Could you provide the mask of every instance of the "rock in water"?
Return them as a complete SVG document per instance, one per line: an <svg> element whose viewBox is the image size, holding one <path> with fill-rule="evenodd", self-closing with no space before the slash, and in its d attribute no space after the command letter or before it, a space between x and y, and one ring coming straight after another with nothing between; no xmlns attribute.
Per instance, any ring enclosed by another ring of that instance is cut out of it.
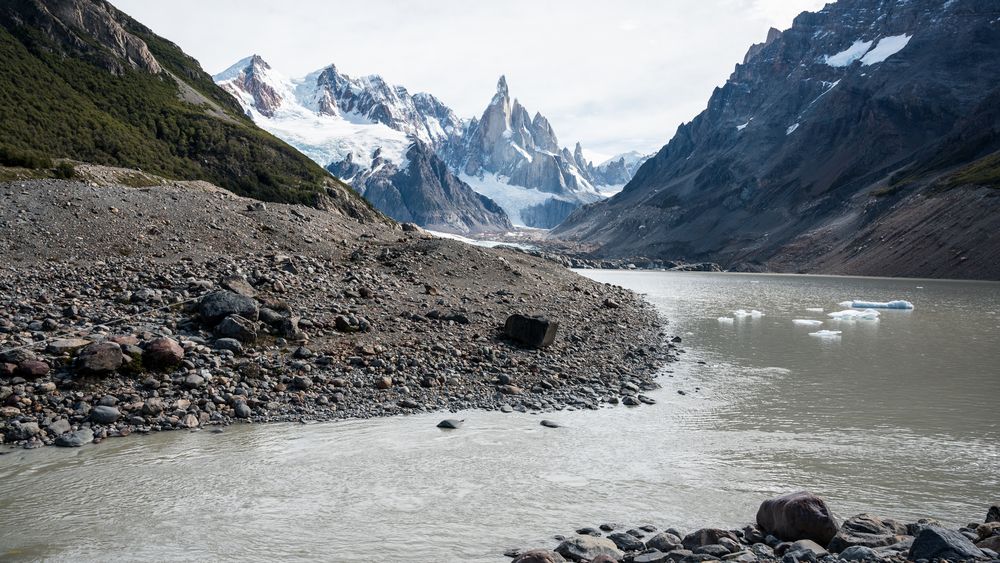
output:
<svg viewBox="0 0 1000 563"><path fill-rule="evenodd" d="M566 561L562 556L555 552L543 549L534 549L525 552L516 557L511 563L563 563Z"/></svg>
<svg viewBox="0 0 1000 563"><path fill-rule="evenodd" d="M908 558L915 561L920 559L931 560L935 559L962 560L985 558L985 554L961 533L938 526L929 526L921 531L914 541L910 549Z"/></svg>
<svg viewBox="0 0 1000 563"><path fill-rule="evenodd" d="M116 422L121 415L120 411L116 407L100 405L91 410L90 417L92 421L101 424L110 424Z"/></svg>
<svg viewBox="0 0 1000 563"><path fill-rule="evenodd" d="M170 338L162 337L153 340L146 345L143 354L143 359L145 364L153 368L158 369L174 366L182 361L184 357L184 350L177 342Z"/></svg>
<svg viewBox="0 0 1000 563"><path fill-rule="evenodd" d="M558 322L548 320L542 317L533 317L520 314L513 314L507 318L504 327L505 334L510 338L528 347L539 348L547 347L553 343L558 329Z"/></svg>
<svg viewBox="0 0 1000 563"><path fill-rule="evenodd" d="M788 494L764 501L761 505L756 516L758 526L763 530L785 541L794 541L802 539L810 539L821 545L828 545L838 531L839 525L824 501L817 496L805 491Z"/></svg>
<svg viewBox="0 0 1000 563"><path fill-rule="evenodd" d="M579 536L568 539L559 544L555 551L564 557L572 561L590 561L601 555L607 555L619 561L624 555L610 539L590 536L587 536Z"/></svg>
<svg viewBox="0 0 1000 563"><path fill-rule="evenodd" d="M255 299L226 290L218 290L207 295L199 302L198 312L204 322L209 325L214 325L227 316L235 314L250 320L257 320L259 315L259 306Z"/></svg>
<svg viewBox="0 0 1000 563"><path fill-rule="evenodd" d="M438 423L437 426L438 428L447 429L459 429L464 421L460 420L452 419L445 419Z"/></svg>
<svg viewBox="0 0 1000 563"><path fill-rule="evenodd" d="M99 342L88 345L81 350L76 360L78 368L84 371L95 373L105 373L112 372L121 367L124 362L124 356L119 344L112 342Z"/></svg>
<svg viewBox="0 0 1000 563"><path fill-rule="evenodd" d="M82 428L79 430L58 436L55 440L55 445L62 447L80 447L93 441L94 437L93 431L88 428Z"/></svg>
<svg viewBox="0 0 1000 563"><path fill-rule="evenodd" d="M540 422L540 425L550 428L559 428L560 426L558 423L550 420L545 419Z"/></svg>

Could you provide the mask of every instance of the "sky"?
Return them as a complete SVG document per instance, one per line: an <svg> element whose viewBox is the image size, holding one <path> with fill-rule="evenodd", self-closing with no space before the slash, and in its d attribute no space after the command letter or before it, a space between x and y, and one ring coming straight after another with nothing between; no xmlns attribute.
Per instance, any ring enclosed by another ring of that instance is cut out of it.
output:
<svg viewBox="0 0 1000 563"><path fill-rule="evenodd" d="M703 111L714 88L723 84L751 44L763 41L770 27L787 29L798 12L819 10L826 0L463 0L295 0L277 3L272 0L111 0L117 6L200 61L204 69L214 75L247 55L258 54L285 76L298 77L332 63L351 77L378 73L389 82L435 95L462 117L480 116L494 93L498 77L505 74L511 92L532 115L538 110L550 120L561 145L572 147L579 140L594 161L628 151L655 152L672 137L677 127Z"/></svg>

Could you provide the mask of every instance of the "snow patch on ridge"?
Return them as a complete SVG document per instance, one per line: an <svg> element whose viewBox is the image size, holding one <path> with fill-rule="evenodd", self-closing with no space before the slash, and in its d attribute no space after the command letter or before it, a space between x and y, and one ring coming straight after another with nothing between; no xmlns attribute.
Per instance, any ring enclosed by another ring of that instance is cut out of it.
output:
<svg viewBox="0 0 1000 563"><path fill-rule="evenodd" d="M828 66L840 68L848 66L865 55L872 45L873 41L868 41L856 40L851 46L844 50L831 56L827 56L824 61Z"/></svg>
<svg viewBox="0 0 1000 563"><path fill-rule="evenodd" d="M902 35L886 37L879 40L876 46L869 51L861 59L862 66L867 66L883 62L888 58L894 55L906 47L913 35L902 34Z"/></svg>

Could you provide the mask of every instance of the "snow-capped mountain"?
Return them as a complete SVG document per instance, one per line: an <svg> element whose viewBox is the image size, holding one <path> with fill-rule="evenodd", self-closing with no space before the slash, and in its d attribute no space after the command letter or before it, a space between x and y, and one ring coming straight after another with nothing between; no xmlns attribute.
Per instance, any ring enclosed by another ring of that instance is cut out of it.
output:
<svg viewBox="0 0 1000 563"><path fill-rule="evenodd" d="M213 78L217 84L234 95L249 116L260 126L291 144L350 184L385 213L401 221L414 221L428 228L449 232L464 233L509 229L511 224L505 212L494 203L478 195L451 174L434 152L462 127L455 114L435 98L427 94L410 95L403 87L389 85L377 75L353 79L331 65L299 79L290 79L277 72L258 55L240 61Z"/></svg>
<svg viewBox="0 0 1000 563"><path fill-rule="evenodd" d="M448 165L449 170L478 193L494 200L516 225L551 228L582 204L597 201L621 188L635 168L631 155L622 162L597 166L585 159L579 142L573 152L561 147L549 122L538 112L532 119L525 108L509 94L505 78L500 79L496 94L480 118L463 120L434 96L424 93L410 94L404 87L390 85L377 75L351 79L331 65L297 79L290 79L277 72L257 55L242 60L215 77L216 82L235 96L255 122L290 143L365 194L368 182L410 169L407 155L415 141L419 141L418 152L432 151ZM473 210L469 223L479 225L488 208ZM397 218L413 215L396 207L382 210ZM375 169L392 164L394 173ZM467 203L478 198L462 198Z"/></svg>
<svg viewBox="0 0 1000 563"><path fill-rule="evenodd" d="M552 235L590 245L598 256L637 257L715 261L728 268L820 271L874 275L974 275L973 256L996 255L1000 238L986 235L1000 208L995 189L1000 151L1000 16L997 0L839 0L814 13L802 12L787 31L770 30L764 42L752 46L725 84L712 93L705 111L679 128L672 140L642 166L620 194L574 212Z"/></svg>

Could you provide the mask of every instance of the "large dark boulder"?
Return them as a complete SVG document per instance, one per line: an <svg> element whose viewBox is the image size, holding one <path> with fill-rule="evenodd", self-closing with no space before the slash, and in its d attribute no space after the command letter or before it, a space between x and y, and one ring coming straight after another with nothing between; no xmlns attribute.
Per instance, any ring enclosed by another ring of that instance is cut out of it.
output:
<svg viewBox="0 0 1000 563"><path fill-rule="evenodd" d="M987 516L985 520L986 523L995 522L1000 522L1000 503L991 506L988 511Z"/></svg>
<svg viewBox="0 0 1000 563"><path fill-rule="evenodd" d="M152 368L157 369L165 368L173 366L181 362L184 357L184 350L175 340L165 337L161 337L150 341L146 346L143 352L143 360L146 365Z"/></svg>
<svg viewBox="0 0 1000 563"><path fill-rule="evenodd" d="M534 348L542 348L551 345L554 341L558 328L558 322L539 317L528 316L520 314L513 314L507 318L504 327L504 334L513 340L527 347Z"/></svg>
<svg viewBox="0 0 1000 563"><path fill-rule="evenodd" d="M759 508L756 518L758 526L764 531L786 541L796 541L802 539L810 539L821 545L828 545L838 531L838 522L824 501L814 494L804 491L784 495L764 501Z"/></svg>
<svg viewBox="0 0 1000 563"><path fill-rule="evenodd" d="M872 548L883 547L895 544L903 540L907 533L907 526L892 519L884 519L868 514L861 514L850 518L844 522L840 529L828 545L827 549L832 552L839 553L851 546L862 546Z"/></svg>
<svg viewBox="0 0 1000 563"><path fill-rule="evenodd" d="M221 290L210 293L202 298L198 305L197 310L202 320L207 324L213 326L220 321L230 315L238 315L250 320L257 320L259 315L259 305L255 299L231 291Z"/></svg>
<svg viewBox="0 0 1000 563"><path fill-rule="evenodd" d="M258 337L257 326L256 322L242 316L234 314L226 317L217 325L214 331L216 336L220 338L232 338L242 343L247 344L255 342Z"/></svg>
<svg viewBox="0 0 1000 563"><path fill-rule="evenodd" d="M985 558L985 554L965 536L959 532L951 530L938 526L930 526L921 531L914 541L909 551L908 558L915 561L921 559L931 560L936 559L960 560L981 558Z"/></svg>
<svg viewBox="0 0 1000 563"><path fill-rule="evenodd" d="M516 557L511 563L564 563L565 559L557 553L549 550L541 549L534 549L525 552Z"/></svg>

